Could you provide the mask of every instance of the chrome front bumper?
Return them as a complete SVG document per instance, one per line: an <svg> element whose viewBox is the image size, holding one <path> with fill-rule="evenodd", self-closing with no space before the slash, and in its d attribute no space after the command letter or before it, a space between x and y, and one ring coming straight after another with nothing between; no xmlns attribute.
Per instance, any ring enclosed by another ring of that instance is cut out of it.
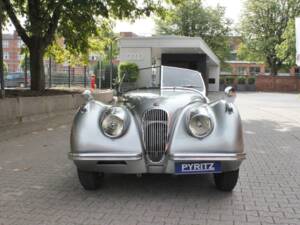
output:
<svg viewBox="0 0 300 225"><path fill-rule="evenodd" d="M68 156L69 156L70 159L75 161L80 160L84 160L84 161L88 160L93 161L124 161L141 160L142 158L142 154L140 153L114 153L74 153L70 152Z"/></svg>
<svg viewBox="0 0 300 225"><path fill-rule="evenodd" d="M195 154L187 153L177 153L166 155L166 160L162 163L151 164L146 161L141 153L69 153L69 158L74 161L77 167L83 170L104 172L105 173L121 173L125 174L140 173L164 173L175 174L175 162L183 162L220 161L222 166L222 171L230 171L238 169L241 163L245 158L246 153L199 153Z"/></svg>

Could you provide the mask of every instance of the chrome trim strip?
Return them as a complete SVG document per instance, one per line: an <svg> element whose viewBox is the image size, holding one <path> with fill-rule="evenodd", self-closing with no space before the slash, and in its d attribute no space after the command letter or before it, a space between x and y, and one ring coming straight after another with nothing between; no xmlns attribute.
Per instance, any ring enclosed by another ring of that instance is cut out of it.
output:
<svg viewBox="0 0 300 225"><path fill-rule="evenodd" d="M171 160L178 161L235 161L244 160L246 157L246 153L176 153L170 155Z"/></svg>
<svg viewBox="0 0 300 225"><path fill-rule="evenodd" d="M104 161L115 161L122 160L126 161L137 160L141 160L142 158L142 153L99 153L75 153L69 152L68 157L72 160L89 160L93 161L97 160Z"/></svg>

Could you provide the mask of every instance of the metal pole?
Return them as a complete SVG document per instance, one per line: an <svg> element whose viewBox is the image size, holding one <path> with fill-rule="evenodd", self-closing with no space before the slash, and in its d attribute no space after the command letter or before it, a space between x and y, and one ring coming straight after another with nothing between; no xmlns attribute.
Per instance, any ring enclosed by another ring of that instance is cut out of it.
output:
<svg viewBox="0 0 300 225"><path fill-rule="evenodd" d="M70 84L71 80L71 68L69 64L68 67L68 86L70 89L71 86L71 82Z"/></svg>
<svg viewBox="0 0 300 225"><path fill-rule="evenodd" d="M86 71L87 67L85 65L84 67L84 86L86 89L87 79L87 75L86 73L87 69Z"/></svg>
<svg viewBox="0 0 300 225"><path fill-rule="evenodd" d="M72 70L72 84L75 85L76 85L75 80L75 67L73 67Z"/></svg>
<svg viewBox="0 0 300 225"><path fill-rule="evenodd" d="M49 88L53 87L52 86L52 73L51 75L52 61L51 56L49 56Z"/></svg>
<svg viewBox="0 0 300 225"><path fill-rule="evenodd" d="M99 75L98 86L100 90L101 88L101 84L102 80L101 82L102 76L102 70L101 66L102 68L102 63L101 58L98 63L99 63Z"/></svg>
<svg viewBox="0 0 300 225"><path fill-rule="evenodd" d="M25 81L24 84L25 82L25 88L27 88L28 84L28 75L27 70L28 70L27 66L28 64L27 65L28 61L27 51L25 54L25 59L24 57L25 62L24 69L25 79L24 77Z"/></svg>
<svg viewBox="0 0 300 225"><path fill-rule="evenodd" d="M112 75L113 71L112 56L112 40L110 43L110 89L112 89Z"/></svg>
<svg viewBox="0 0 300 225"><path fill-rule="evenodd" d="M1 43L0 50L0 76L1 90L0 97L3 98L5 97L5 86L4 73L3 56L2 38L2 30L3 16L2 1L0 4L0 35L1 39L0 37L1 42L0 45Z"/></svg>

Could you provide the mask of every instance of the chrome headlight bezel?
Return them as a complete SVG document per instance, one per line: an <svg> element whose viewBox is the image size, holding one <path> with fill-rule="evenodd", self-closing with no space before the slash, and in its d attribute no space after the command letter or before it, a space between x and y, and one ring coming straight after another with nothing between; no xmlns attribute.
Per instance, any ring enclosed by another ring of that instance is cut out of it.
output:
<svg viewBox="0 0 300 225"><path fill-rule="evenodd" d="M186 124L187 132L192 136L196 138L201 139L206 137L209 135L210 135L214 128L214 124L211 116L206 107L203 107L199 106L199 107L188 110L186 118ZM198 119L202 124L206 123L205 126L207 126L206 130L203 132L197 134L191 126L193 121ZM201 121L202 119L202 123Z"/></svg>
<svg viewBox="0 0 300 225"><path fill-rule="evenodd" d="M113 139L116 138L118 138L124 135L126 132L129 126L130 122L130 118L128 114L127 110L121 107L116 106L112 106L104 111L101 116L100 118L99 125L102 132L105 136ZM105 128L105 122L111 118L112 118L117 121L121 122L121 127L119 132L116 132L118 133L114 135L108 132L107 128Z"/></svg>

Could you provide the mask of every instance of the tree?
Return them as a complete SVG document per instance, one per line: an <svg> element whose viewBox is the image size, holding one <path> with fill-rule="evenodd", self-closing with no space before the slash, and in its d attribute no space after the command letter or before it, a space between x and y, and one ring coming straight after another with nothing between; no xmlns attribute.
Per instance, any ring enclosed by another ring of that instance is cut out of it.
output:
<svg viewBox="0 0 300 225"><path fill-rule="evenodd" d="M295 65L296 63L296 42L295 23L295 19L291 19L293 18L289 19L287 26L282 36L284 40L279 44L277 44L275 48L277 53L278 58L279 58L282 60L284 64L288 65L290 67Z"/></svg>
<svg viewBox="0 0 300 225"><path fill-rule="evenodd" d="M252 51L249 51L248 47L247 46L244 42L241 42L237 50L237 56L238 60L242 60L258 62L264 62L264 54L263 56L259 50Z"/></svg>
<svg viewBox="0 0 300 225"><path fill-rule="evenodd" d="M153 11L160 9L160 5L154 0L147 0L142 6L138 6L135 0L51 0L47 1L35 0L0 0L2 3L11 21L14 25L18 33L29 50L30 56L31 90L44 90L45 86L45 78L43 61L43 57L47 48L53 41L56 33L64 37L67 49L71 49L75 52L86 52L88 48L88 38L96 32L96 19L99 18L113 17L121 19L124 18L133 18L144 14L148 15ZM21 23L21 17L24 24Z"/></svg>
<svg viewBox="0 0 300 225"><path fill-rule="evenodd" d="M291 49L295 48L289 38L291 34L290 29L288 25L291 24L295 17L300 14L300 0L247 0L245 4L245 9L242 15L241 26L241 33L245 41L246 46L250 54L255 54L262 55L265 61L270 67L272 75L277 75L278 71L286 61L291 57L295 57Z"/></svg>
<svg viewBox="0 0 300 225"><path fill-rule="evenodd" d="M160 34L171 34L178 35L196 37L194 36L202 37L204 40L212 49L223 62L227 56L228 58L230 51L229 52L228 36L230 29L231 21L225 18L225 9L219 5L215 8L209 7L204 8L201 0L183 0L182 2L169 9L162 17L157 20L156 19L157 31Z"/></svg>

